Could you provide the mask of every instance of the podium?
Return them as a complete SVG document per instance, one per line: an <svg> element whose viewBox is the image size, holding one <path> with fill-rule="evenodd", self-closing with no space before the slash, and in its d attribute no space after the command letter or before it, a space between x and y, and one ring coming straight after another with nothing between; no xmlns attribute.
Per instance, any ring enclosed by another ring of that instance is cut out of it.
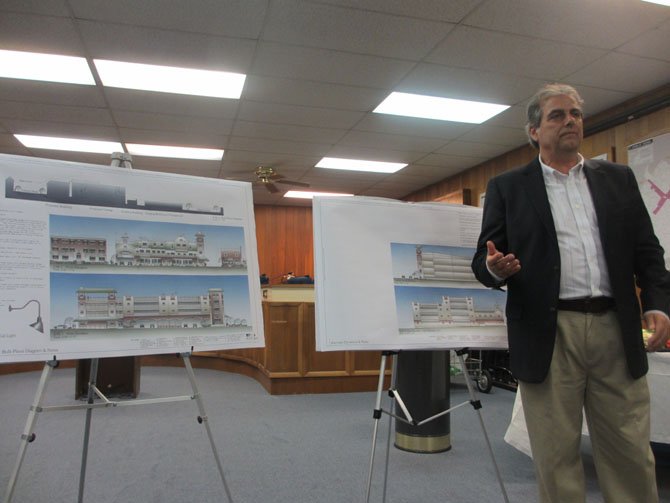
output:
<svg viewBox="0 0 670 503"><path fill-rule="evenodd" d="M140 357L134 356L124 357L100 358L98 364L97 387L107 396L122 396L135 398L139 395L141 363ZM75 386L75 399L87 398L91 362L90 358L77 360Z"/></svg>

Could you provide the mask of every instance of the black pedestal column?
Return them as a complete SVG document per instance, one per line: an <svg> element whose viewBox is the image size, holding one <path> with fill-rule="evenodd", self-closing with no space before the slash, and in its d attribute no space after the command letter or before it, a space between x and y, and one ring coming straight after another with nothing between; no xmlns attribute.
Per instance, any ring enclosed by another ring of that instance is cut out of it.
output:
<svg viewBox="0 0 670 503"><path fill-rule="evenodd" d="M412 417L417 422L449 409L450 405L449 389L450 385L450 351L401 351L398 355L396 375L396 388ZM447 414L421 426L415 426L396 420L395 446L400 449L412 452L427 453L442 452L451 449L450 436L450 418ZM396 405L396 414L403 416L402 412Z"/></svg>

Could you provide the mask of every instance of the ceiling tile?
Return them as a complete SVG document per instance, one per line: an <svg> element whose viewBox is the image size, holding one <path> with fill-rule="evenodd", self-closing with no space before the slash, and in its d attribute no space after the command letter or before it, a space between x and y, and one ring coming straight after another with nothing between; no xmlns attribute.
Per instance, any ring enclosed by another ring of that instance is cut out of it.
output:
<svg viewBox="0 0 670 503"><path fill-rule="evenodd" d="M626 43L617 48L617 52L635 55L645 57L651 57L655 59L661 59L670 63L670 20L662 25L653 29Z"/></svg>
<svg viewBox="0 0 670 503"><path fill-rule="evenodd" d="M567 77L566 81L574 84L605 88L611 90L633 93L641 93L666 83L670 78L670 62L656 60L618 53L611 53L606 56Z"/></svg>
<svg viewBox="0 0 670 503"><path fill-rule="evenodd" d="M223 119L235 117L239 104L239 100L214 98L176 94L109 88L105 88L105 94L109 103L113 110L121 110L161 114L190 115Z"/></svg>
<svg viewBox="0 0 670 503"><path fill-rule="evenodd" d="M376 12L289 0L274 0L270 7L270 13L262 36L267 40L311 47L319 47L347 51L360 54L371 54L418 61L444 37L455 25L446 23L407 17L394 16Z"/></svg>
<svg viewBox="0 0 670 503"><path fill-rule="evenodd" d="M127 128L119 128L120 139L124 142L131 143L195 147L222 149L226 143L227 137L223 135L219 135L211 133L207 134L195 131L181 131L151 130Z"/></svg>
<svg viewBox="0 0 670 503"><path fill-rule="evenodd" d="M78 85L5 78L0 78L0 95L3 100L10 102L30 102L40 104L46 104L68 106L78 106L99 108L106 106L102 93L95 86Z"/></svg>
<svg viewBox="0 0 670 503"><path fill-rule="evenodd" d="M139 2L134 0L68 0L77 18L87 20L104 20L105 22L162 28L177 31L186 31L225 35L234 37L255 38L260 34L268 0L200 0L196 2L176 0L147 0Z"/></svg>
<svg viewBox="0 0 670 503"><path fill-rule="evenodd" d="M522 145L527 141L525 130L521 127L513 128L488 125L479 125L479 126L464 134L458 138L458 141L486 143L505 146L512 148Z"/></svg>
<svg viewBox="0 0 670 503"><path fill-rule="evenodd" d="M59 16L68 17L69 13L65 0L3 0L0 4L0 12L13 12L32 13L53 16Z"/></svg>
<svg viewBox="0 0 670 503"><path fill-rule="evenodd" d="M460 26L453 31L426 59L427 62L450 66L525 76L538 79L560 79L567 74L571 73L603 56L607 51L592 48L492 31ZM566 53L570 54L569 58L565 57ZM497 47L493 52L491 47Z"/></svg>
<svg viewBox="0 0 670 503"><path fill-rule="evenodd" d="M389 134L396 135L408 135L427 138L454 139L458 137L474 127L474 124L469 124L427 119L408 117L384 114L374 113L366 116L355 126L355 130Z"/></svg>
<svg viewBox="0 0 670 503"><path fill-rule="evenodd" d="M419 64L402 82L395 90L400 91L459 99L479 101L501 104L513 105L533 95L535 91L545 83L540 80L514 75L459 68L430 64Z"/></svg>
<svg viewBox="0 0 670 503"><path fill-rule="evenodd" d="M233 136L229 140L228 148L239 150L244 150L258 152L269 152L279 154L297 154L305 156L313 155L320 156L324 155L323 152L330 150L330 145L317 143L296 142Z"/></svg>
<svg viewBox="0 0 670 503"><path fill-rule="evenodd" d="M361 131L351 131L345 135L339 143L339 145L344 146L350 145L392 150L410 150L416 152L431 152L437 149L445 143L444 139L434 138L426 138L418 136L395 135Z"/></svg>
<svg viewBox="0 0 670 503"><path fill-rule="evenodd" d="M449 0L448 8L445 8L445 0L414 0L410 3L405 0L327 0L325 3L354 8L418 18L451 22L456 23L462 20L462 18L472 10L477 3L470 0Z"/></svg>
<svg viewBox="0 0 670 503"><path fill-rule="evenodd" d="M274 77L300 79L358 86L386 88L395 84L412 68L413 63L403 60L356 54L333 50L290 46L273 43L264 43L259 46L252 70L255 75Z"/></svg>
<svg viewBox="0 0 670 503"><path fill-rule="evenodd" d="M653 27L670 16L668 8L644 2L625 0L594 0L586 2L582 0L541 1L535 0L518 0L514 1L493 1L485 2L464 20L463 24L482 28L559 41L585 46L607 49L613 49ZM597 27L593 22L597 19Z"/></svg>
<svg viewBox="0 0 670 503"><path fill-rule="evenodd" d="M189 115L178 115L138 112L123 110L114 110L114 117L116 124L121 127L134 129L157 130L173 131L207 135L213 134L222 135L229 135L232 129L233 119L219 119L211 117L200 117Z"/></svg>
<svg viewBox="0 0 670 503"><path fill-rule="evenodd" d="M363 112L304 106L265 103L248 100L243 100L240 104L239 119L255 122L262 122L278 124L288 124L308 126L340 128L349 129L361 120L364 116Z"/></svg>
<svg viewBox="0 0 670 503"><path fill-rule="evenodd" d="M91 57L95 59L106 59L150 64L242 73L247 73L251 65L256 45L254 40L215 36L199 33L193 33L105 23L81 21L79 25L81 33Z"/></svg>
<svg viewBox="0 0 670 503"><path fill-rule="evenodd" d="M242 121L238 120L235 124L233 134L237 136L255 138L261 138L296 141L334 144L345 134L345 130L332 128L274 124L259 122Z"/></svg>
<svg viewBox="0 0 670 503"><path fill-rule="evenodd" d="M242 97L249 100L273 103L331 108L352 111L370 111L378 105L388 94L386 90L326 83L266 77L257 77L251 74L247 79Z"/></svg>
<svg viewBox="0 0 670 503"><path fill-rule="evenodd" d="M85 51L72 20L64 18L18 14L5 12L0 15L0 48L7 50L13 50L75 56L86 56Z"/></svg>
<svg viewBox="0 0 670 503"><path fill-rule="evenodd" d="M102 108L54 105L25 102L18 102L0 101L0 117L6 118L32 120L37 121L60 122L82 124L97 124L112 127L114 126L110 113L106 108Z"/></svg>

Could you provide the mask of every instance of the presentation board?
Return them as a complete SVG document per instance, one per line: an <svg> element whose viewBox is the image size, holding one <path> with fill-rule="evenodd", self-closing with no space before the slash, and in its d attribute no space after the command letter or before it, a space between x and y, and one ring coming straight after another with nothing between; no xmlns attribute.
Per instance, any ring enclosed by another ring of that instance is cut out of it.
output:
<svg viewBox="0 0 670 503"><path fill-rule="evenodd" d="M358 197L315 197L313 204L314 226L316 345L319 351L348 350L399 350L414 349L507 348L504 312L506 298L504 292L486 288L477 281L470 267L481 225L482 209L474 207L436 203L411 203L385 199Z"/></svg>
<svg viewBox="0 0 670 503"><path fill-rule="evenodd" d="M665 251L665 258L666 268L670 269L670 133L665 133L628 146L628 160L638 182L640 191L654 226L655 232Z"/></svg>
<svg viewBox="0 0 670 503"><path fill-rule="evenodd" d="M264 346L260 288L251 185L247 183L0 154L0 175L5 185L0 204L0 362L36 361L216 350Z"/></svg>

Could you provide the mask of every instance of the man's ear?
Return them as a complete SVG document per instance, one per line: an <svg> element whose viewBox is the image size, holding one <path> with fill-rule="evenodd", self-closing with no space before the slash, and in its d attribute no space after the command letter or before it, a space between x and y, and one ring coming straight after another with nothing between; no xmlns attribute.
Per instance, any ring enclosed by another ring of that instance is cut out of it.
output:
<svg viewBox="0 0 670 503"><path fill-rule="evenodd" d="M529 134L532 139L537 142L538 140L537 128L536 127L533 127L529 128Z"/></svg>

